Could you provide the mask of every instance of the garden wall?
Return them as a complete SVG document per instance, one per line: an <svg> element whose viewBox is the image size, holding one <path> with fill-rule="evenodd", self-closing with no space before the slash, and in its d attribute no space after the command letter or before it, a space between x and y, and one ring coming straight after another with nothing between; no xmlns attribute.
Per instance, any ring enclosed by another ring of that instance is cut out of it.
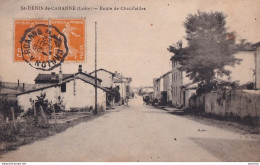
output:
<svg viewBox="0 0 260 165"><path fill-rule="evenodd" d="M191 107L196 108L198 108L208 113L212 113L218 115L224 116L231 115L242 117L249 116L255 117L259 117L260 113L260 92L258 91L250 91L234 90L231 90L227 91L213 91L209 93L203 94L194 98L191 99L190 102Z"/></svg>

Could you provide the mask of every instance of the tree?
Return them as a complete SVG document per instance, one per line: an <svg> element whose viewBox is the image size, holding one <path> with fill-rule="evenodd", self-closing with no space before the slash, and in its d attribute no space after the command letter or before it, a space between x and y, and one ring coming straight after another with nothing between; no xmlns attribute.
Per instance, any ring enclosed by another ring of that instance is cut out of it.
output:
<svg viewBox="0 0 260 165"><path fill-rule="evenodd" d="M234 65L240 62L240 60L235 58L234 54L236 53L237 49L235 43L235 32L228 33L225 26L226 22L225 20L226 16L220 12L213 12L207 13L198 11L198 13L188 16L184 22L184 26L186 30L186 38L188 42L188 47L182 49L182 44L178 43L175 45L169 47L168 50L174 54L171 60L179 61L182 66L178 69L186 71L188 77L195 82L201 82L208 83L212 81L217 73L228 76L231 73L223 67L227 65Z"/></svg>

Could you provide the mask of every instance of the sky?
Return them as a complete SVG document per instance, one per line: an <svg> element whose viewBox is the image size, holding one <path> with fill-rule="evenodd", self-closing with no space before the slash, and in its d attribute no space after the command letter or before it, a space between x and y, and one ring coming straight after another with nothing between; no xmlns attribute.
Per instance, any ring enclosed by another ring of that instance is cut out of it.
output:
<svg viewBox="0 0 260 165"><path fill-rule="evenodd" d="M86 18L86 62L80 63L71 62L62 64L63 73L77 73L78 65L82 63L84 72L90 72L94 70L95 41L95 21L97 21L97 50L98 68L103 68L113 72L116 71L124 75L133 79L132 86L151 86L154 78L158 77L167 72L171 69L170 60L172 54L167 51L168 46L180 40L185 40L185 30L183 24L188 14L194 14L199 10L204 12L216 11L220 11L227 15L227 26L229 31L235 31L237 40L243 38L250 42L255 43L260 41L260 0L217 0L133 0L78 0L74 1L62 0L37 0L39 1L23 0L18 1L12 0L0 0L0 7L0 80L11 82L17 82L18 78L22 82L29 83L33 83L36 76L40 73L51 73L49 72L36 70L24 62L13 62L13 53L14 19L49 18ZM129 11L122 10L114 11L103 11L99 10L85 11L55 11L21 10L21 6L51 6L64 6L68 5L94 7L124 7L141 6L147 10ZM59 68L52 70L58 72Z"/></svg>

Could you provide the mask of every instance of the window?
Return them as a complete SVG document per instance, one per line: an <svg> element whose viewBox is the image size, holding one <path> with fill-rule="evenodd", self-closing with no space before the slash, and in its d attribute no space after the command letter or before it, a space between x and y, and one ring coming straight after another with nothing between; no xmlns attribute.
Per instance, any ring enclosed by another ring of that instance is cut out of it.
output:
<svg viewBox="0 0 260 165"><path fill-rule="evenodd" d="M61 92L66 92L66 83L62 83L61 86Z"/></svg>

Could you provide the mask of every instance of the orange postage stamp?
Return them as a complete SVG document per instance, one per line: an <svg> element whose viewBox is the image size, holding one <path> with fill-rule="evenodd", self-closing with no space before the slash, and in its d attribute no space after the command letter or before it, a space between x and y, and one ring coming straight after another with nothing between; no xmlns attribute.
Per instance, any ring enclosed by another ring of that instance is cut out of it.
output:
<svg viewBox="0 0 260 165"><path fill-rule="evenodd" d="M81 62L85 61L85 19L55 19L37 20L15 20L14 49L14 62L20 62L25 61L34 68L42 70L51 70L56 67L60 65L63 61Z"/></svg>

